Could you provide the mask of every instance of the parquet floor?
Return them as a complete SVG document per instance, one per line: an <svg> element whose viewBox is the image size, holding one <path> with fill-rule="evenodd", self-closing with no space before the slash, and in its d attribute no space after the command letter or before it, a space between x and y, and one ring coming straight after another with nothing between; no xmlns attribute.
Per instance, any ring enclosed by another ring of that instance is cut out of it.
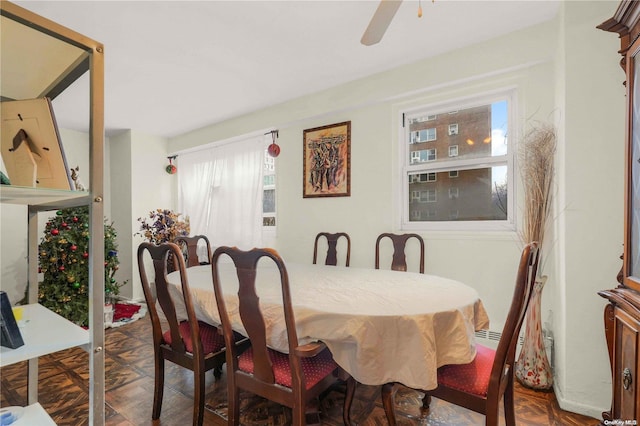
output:
<svg viewBox="0 0 640 426"><path fill-rule="evenodd" d="M151 422L151 411L153 388L153 361L151 343L150 321L147 317L126 326L106 331L106 395L106 424L110 426L130 426L147 425L180 426L191 424L192 406L192 382L190 373L168 362L162 415L159 421ZM39 401L58 424L75 426L88 424L88 354L78 348L39 358ZM420 413L421 393L402 388L396 395L398 425L451 425L460 426L485 424L483 416L435 399L428 413ZM516 412L519 426L561 425L566 426L594 426L599 424L599 420L560 410L553 393L536 392L517 386L516 391ZM285 425L289 417L287 409L248 394L243 394L243 425L254 426ZM378 387L359 385L352 409L352 420L360 426L377 426L386 424ZM0 369L0 406L26 405L26 362ZM220 381L214 381L212 374L208 374L205 425L224 425L226 389L225 373ZM330 392L322 401L322 425L342 425L341 414L343 394L337 389Z"/></svg>

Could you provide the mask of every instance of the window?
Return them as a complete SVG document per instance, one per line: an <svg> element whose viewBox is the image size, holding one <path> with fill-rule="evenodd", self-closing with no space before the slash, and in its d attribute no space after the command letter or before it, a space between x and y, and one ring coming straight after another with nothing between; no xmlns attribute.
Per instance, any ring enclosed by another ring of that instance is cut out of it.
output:
<svg viewBox="0 0 640 426"><path fill-rule="evenodd" d="M275 164L275 158L269 155L265 148L264 159L263 182L263 228L272 229L276 226L276 203Z"/></svg>
<svg viewBox="0 0 640 426"><path fill-rule="evenodd" d="M427 128L429 129L424 129L413 131L411 134L411 143L419 143L432 141L436 141L436 128Z"/></svg>
<svg viewBox="0 0 640 426"><path fill-rule="evenodd" d="M421 191L420 194L420 202L425 203L433 203L437 201L437 193L435 189L427 189L429 190Z"/></svg>
<svg viewBox="0 0 640 426"><path fill-rule="evenodd" d="M398 180L402 195L402 229L413 230L450 229L495 230L514 230L513 214L515 201L509 196L513 183L513 154L508 135L510 130L509 125L513 115L515 99L514 90L487 96L467 99L446 105L435 106L429 105L409 111L402 111L405 118L404 135L401 146L401 161L402 179ZM460 128L464 128L464 134L455 145L449 145L449 139L436 140L435 128L447 129L449 135L459 135ZM415 143L429 141L431 149L420 149ZM430 129L424 129L425 117L435 116L436 120L429 120ZM429 203L433 205L428 215L420 203ZM448 156L437 157L438 148L447 150ZM416 190L421 195L416 203Z"/></svg>
<svg viewBox="0 0 640 426"><path fill-rule="evenodd" d="M412 152L411 160L411 164L416 163L434 161L437 159L436 149L434 148L430 149L415 151Z"/></svg>
<svg viewBox="0 0 640 426"><path fill-rule="evenodd" d="M412 183L415 182L435 182L437 179L437 174L435 173L423 173L419 174L414 174L410 176L410 180Z"/></svg>

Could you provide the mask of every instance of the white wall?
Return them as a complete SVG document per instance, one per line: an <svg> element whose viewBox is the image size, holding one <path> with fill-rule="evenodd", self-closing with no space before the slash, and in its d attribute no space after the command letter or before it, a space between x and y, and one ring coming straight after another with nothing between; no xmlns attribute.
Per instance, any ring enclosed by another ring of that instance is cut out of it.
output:
<svg viewBox="0 0 640 426"><path fill-rule="evenodd" d="M398 231L396 198L398 127L398 114L404 107L481 93L502 86L517 86L519 105L516 129L510 129L514 138L529 120L551 121L559 127L557 224L548 239L553 243L545 249L545 272L549 277L543 303L543 317L557 337L557 392L563 407L596 417L610 406L610 376L602 320L603 302L595 292L611 286L620 265L617 258L621 250L622 186L623 101L620 85L623 76L616 62L617 39L594 28L613 14L616 2L566 2L558 19L490 41L386 72L185 134L170 141L170 150L175 151L273 126L280 130L279 144L283 150L277 160L278 233L274 245L287 261L311 262L314 235L320 231L347 231L352 239L352 266L373 267L375 238L382 231ZM495 330L502 325L510 299L520 247L516 233L425 232L428 271L461 280L479 289ZM352 127L352 182L350 198L302 199L302 137L304 129L350 120Z"/></svg>
<svg viewBox="0 0 640 426"><path fill-rule="evenodd" d="M594 28L613 15L618 2L564 2L561 14L564 48L560 57L563 86L558 89L559 110L563 111L562 118L565 143L560 154L559 179L561 183L558 200L558 242L559 284L551 294L560 303L555 303L554 328L556 335L556 394L562 406L575 411L589 411L595 416L593 406L610 409L611 381L608 354L605 346L602 311L606 302L597 296L598 291L617 286L616 276L621 267L623 220L624 109L625 102L624 73L618 64L621 57L617 52L620 46L617 34L603 32Z"/></svg>
<svg viewBox="0 0 640 426"><path fill-rule="evenodd" d="M159 208L166 209L175 209L176 204L175 199L177 191L177 175L170 175L166 173L165 168L168 164L167 141L166 139L145 134L131 130L130 134L131 156L131 202L130 231L128 235L131 243L132 261L132 300L144 300L137 267L137 250L139 243L143 241L142 236L132 236L141 228L137 218L146 216L151 211Z"/></svg>

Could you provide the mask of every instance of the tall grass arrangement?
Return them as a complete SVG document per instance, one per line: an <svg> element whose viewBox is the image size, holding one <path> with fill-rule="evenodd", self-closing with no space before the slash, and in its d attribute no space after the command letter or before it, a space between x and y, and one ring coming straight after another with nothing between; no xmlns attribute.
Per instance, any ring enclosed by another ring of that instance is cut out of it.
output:
<svg viewBox="0 0 640 426"><path fill-rule="evenodd" d="M535 241L542 247L551 211L553 195L553 181L555 173L556 133L555 127L548 123L537 123L525 134L519 152L519 166L524 188L524 214L523 227L521 231L521 239L525 244Z"/></svg>

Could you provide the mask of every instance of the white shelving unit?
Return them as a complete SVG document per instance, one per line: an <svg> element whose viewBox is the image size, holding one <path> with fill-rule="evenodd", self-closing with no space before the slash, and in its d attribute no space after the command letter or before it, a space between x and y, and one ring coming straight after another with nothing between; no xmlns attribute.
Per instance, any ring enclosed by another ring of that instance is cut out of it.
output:
<svg viewBox="0 0 640 426"><path fill-rule="evenodd" d="M7 366L19 362L39 357L48 354L77 346L89 345L90 341L90 332L74 324L57 314L38 304L30 304L23 307L23 319L19 329L25 344L17 349L12 349L0 346L0 366Z"/></svg>
<svg viewBox="0 0 640 426"><path fill-rule="evenodd" d="M104 253L103 191L104 185L104 61L102 44L5 0L0 0L0 29L2 73L0 77L0 96L2 100L21 100L47 97L53 100L88 71L90 91L89 111L90 129L89 188L86 192L0 185L0 203L27 206L28 262L29 305L24 306L24 324L20 329L25 345L16 349L0 348L0 367L28 360L28 405L15 425L50 425L55 424L38 401L38 357L76 346L84 347L89 352L89 425L104 425ZM38 304L38 245L42 231L38 224L38 213L78 206L89 206L89 229L90 235L89 260L89 330L85 330Z"/></svg>

